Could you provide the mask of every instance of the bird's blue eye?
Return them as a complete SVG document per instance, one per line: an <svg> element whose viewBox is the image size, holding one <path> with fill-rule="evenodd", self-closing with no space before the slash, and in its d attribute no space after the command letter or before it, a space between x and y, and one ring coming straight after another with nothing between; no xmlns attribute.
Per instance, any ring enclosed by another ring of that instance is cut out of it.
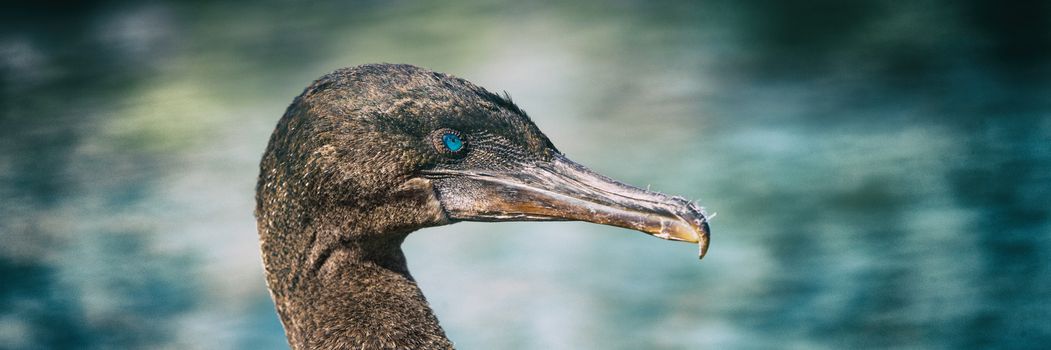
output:
<svg viewBox="0 0 1051 350"><path fill-rule="evenodd" d="M453 133L449 132L442 135L442 141L444 145L448 150L452 152L456 152L460 151L463 147L463 142L461 138L457 135Z"/></svg>

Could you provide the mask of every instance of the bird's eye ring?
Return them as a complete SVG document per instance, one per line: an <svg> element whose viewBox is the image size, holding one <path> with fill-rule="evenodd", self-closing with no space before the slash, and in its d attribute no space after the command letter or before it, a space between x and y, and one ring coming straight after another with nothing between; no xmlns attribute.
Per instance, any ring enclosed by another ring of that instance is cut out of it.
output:
<svg viewBox="0 0 1051 350"><path fill-rule="evenodd" d="M467 147L467 143L460 132L450 129L441 129L433 132L433 142L436 149L443 155L454 157L462 156L465 152Z"/></svg>

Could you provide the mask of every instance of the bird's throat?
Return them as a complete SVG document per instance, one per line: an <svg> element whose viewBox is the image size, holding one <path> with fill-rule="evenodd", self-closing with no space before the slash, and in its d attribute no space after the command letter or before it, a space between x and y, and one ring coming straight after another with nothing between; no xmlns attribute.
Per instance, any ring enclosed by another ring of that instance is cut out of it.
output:
<svg viewBox="0 0 1051 350"><path fill-rule="evenodd" d="M306 274L299 290L289 295L289 300L278 301L278 307L292 346L299 349L373 348L447 349L452 347L416 283L408 272L404 256L399 247L380 255L375 254L380 250L371 249L367 255L361 246L347 245L330 252L320 267L314 273Z"/></svg>

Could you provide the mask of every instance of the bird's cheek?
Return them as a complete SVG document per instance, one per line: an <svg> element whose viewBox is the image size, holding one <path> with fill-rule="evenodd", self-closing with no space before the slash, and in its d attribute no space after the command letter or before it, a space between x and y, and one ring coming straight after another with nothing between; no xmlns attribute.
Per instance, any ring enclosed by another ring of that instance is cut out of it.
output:
<svg viewBox="0 0 1051 350"><path fill-rule="evenodd" d="M432 181L424 178L411 178L399 186L392 192L392 196L398 198L397 202L404 203L410 207L407 212L415 213L419 224L423 226L435 226L448 224L449 220L436 194Z"/></svg>

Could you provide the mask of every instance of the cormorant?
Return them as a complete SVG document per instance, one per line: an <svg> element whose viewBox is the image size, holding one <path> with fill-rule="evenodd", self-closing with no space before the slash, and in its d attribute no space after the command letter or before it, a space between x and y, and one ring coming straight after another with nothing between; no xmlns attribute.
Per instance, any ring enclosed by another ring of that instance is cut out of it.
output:
<svg viewBox="0 0 1051 350"><path fill-rule="evenodd" d="M699 243L702 258L708 246L709 229L700 208L683 199L636 188L602 176L567 159L522 111L505 96L496 95L462 79L410 65L372 64L338 70L318 79L296 97L276 126L261 162L256 197L256 215L267 282L289 342L293 349L444 349L453 348L409 272L400 245L411 231L461 221L518 221L577 220L629 228L665 239Z"/></svg>

